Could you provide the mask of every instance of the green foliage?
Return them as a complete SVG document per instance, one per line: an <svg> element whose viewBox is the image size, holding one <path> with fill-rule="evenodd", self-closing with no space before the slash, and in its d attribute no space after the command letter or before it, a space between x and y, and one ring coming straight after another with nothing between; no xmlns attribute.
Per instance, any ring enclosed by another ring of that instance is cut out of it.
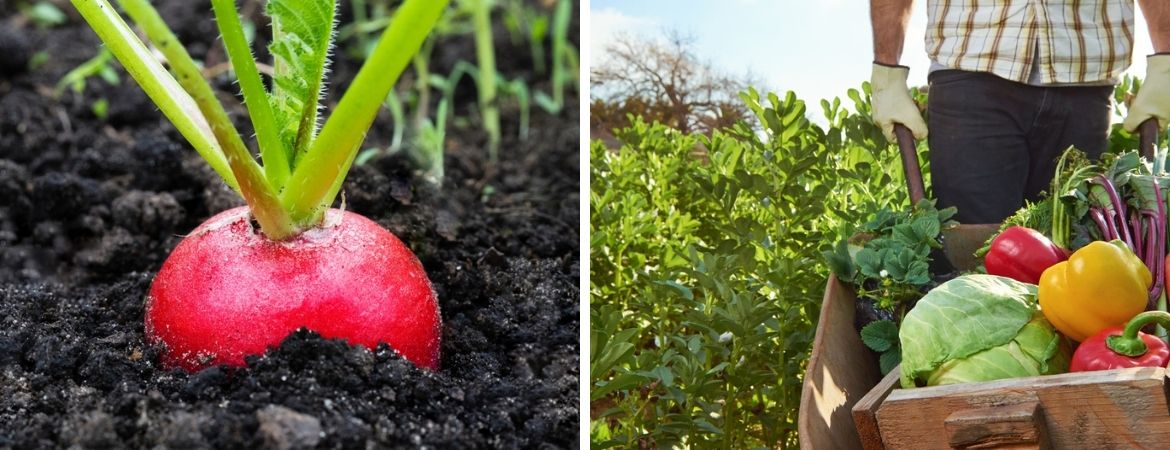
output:
<svg viewBox="0 0 1170 450"><path fill-rule="evenodd" d="M147 0L118 0L128 13L170 62L172 74L162 66L107 0L72 0L74 5L106 45L174 125L222 178L241 193L266 236L277 241L321 225L327 208L332 205L340 187L381 104L445 10L448 1L406 1L396 10L396 20L387 26L381 38L321 130L320 139L310 139L316 127L316 105L333 25L333 3L275 3L268 12L277 28L272 51L289 76L317 76L303 81L319 90L306 93L302 88L278 81L272 94L278 106L285 106L286 97L300 97L302 108L296 118L298 125L295 144L307 148L302 158L288 158L294 151L282 142L268 93L260 76L234 0L211 0L220 33L240 85L257 136L264 167L255 161L189 54Z"/></svg>
<svg viewBox="0 0 1170 450"><path fill-rule="evenodd" d="M29 60L28 64L28 68L30 71L34 71L38 70L48 62L51 58L50 53L46 50L41 50L33 53Z"/></svg>
<svg viewBox="0 0 1170 450"><path fill-rule="evenodd" d="M796 447L796 421L803 373L828 272L820 254L869 215L882 208L904 208L905 198L894 152L868 118L868 95L864 89L852 92L857 113L845 109L838 99L821 105L829 125L825 129L808 121L806 105L790 93L784 97L747 92L742 96L759 123L742 123L709 136L687 135L631 116L631 127L615 131L622 148L609 150L600 141L591 144L591 280L591 438L595 447L684 446L700 444L730 448Z"/></svg>
<svg viewBox="0 0 1170 450"><path fill-rule="evenodd" d="M990 250L991 244L998 235L1008 228L1015 226L1020 226L1038 231L1047 236L1051 236L1053 225L1053 211L1052 198L1047 197L1037 202L1025 201L1025 206L1012 215L1006 218L995 233L988 237L983 246L974 253L976 257L982 259Z"/></svg>
<svg viewBox="0 0 1170 450"><path fill-rule="evenodd" d="M1128 113L1128 105L1141 86L1142 80L1131 75L1125 75L1119 83L1114 87L1113 108L1115 120L1111 127L1107 152L1112 153L1122 153L1126 151L1138 149L1139 145L1139 136L1137 132L1131 133L1123 129L1122 122ZM1170 135L1164 128L1159 134L1157 148L1166 149L1170 144Z"/></svg>
<svg viewBox="0 0 1170 450"><path fill-rule="evenodd" d="M269 100L272 105L280 136L285 148L293 152L287 155L289 161L304 153L315 137L317 129L319 101L324 92L322 86L331 44L337 6L334 0L271 0L266 3L266 13L271 18L273 39L268 48L273 57L274 75Z"/></svg>
<svg viewBox="0 0 1170 450"><path fill-rule="evenodd" d="M98 119L105 121L108 117L109 104L107 99L103 97L96 100L91 104L91 111Z"/></svg>
<svg viewBox="0 0 1170 450"><path fill-rule="evenodd" d="M931 251L942 248L940 234L943 229L956 225L951 219L956 212L955 208L936 209L933 200L924 199L911 210L892 211L884 208L876 212L872 219L856 228L856 235L840 240L832 251L823 252L828 265L842 281L853 285L860 296L873 299L879 308L891 311L902 311L921 295L922 289L933 282L929 269Z"/></svg>
<svg viewBox="0 0 1170 450"><path fill-rule="evenodd" d="M428 40L412 62L415 77L395 88L401 101L388 101L384 103L394 119L393 142L388 148L368 148L356 159L360 164L377 155L405 151L431 182L442 184L442 144L435 139L443 139L449 120L455 127L466 127L471 121L466 117L456 117L453 105L455 89L468 78L475 84L478 96L479 124L488 135L489 160L496 161L502 130L500 111L504 101L514 101L518 111L517 135L522 140L528 137L532 104L551 114L560 114L565 105L565 91L576 86L578 69L577 50L569 40L569 28L575 12L572 0L560 0L535 4L521 0L461 0L445 11L436 27L437 35L445 37L471 35L476 43L476 60L457 60L448 73L433 73L430 69L430 57L434 39ZM366 58L376 43L374 33L392 23L392 2L385 0L354 0L353 5L354 22L338 29L338 38L347 54L356 58ZM509 79L496 69L493 26L502 22L513 45L526 44L531 52L534 72L542 75L549 73L550 88L546 91L533 89L527 77ZM431 108L444 111L432 119ZM432 100L432 90L438 90L438 100Z"/></svg>
<svg viewBox="0 0 1170 450"><path fill-rule="evenodd" d="M489 159L494 165L498 160L498 150L501 139L501 130L497 95L498 87L497 78L501 78L497 71L491 20L491 12L494 5L494 0L460 0L459 7L470 10L471 18L474 28L478 73L475 77L479 102L479 110L484 130L489 134L488 145Z"/></svg>
<svg viewBox="0 0 1170 450"><path fill-rule="evenodd" d="M58 82L55 88L55 94L60 95L67 88L79 94L84 91L88 80L92 77L97 77L112 85L120 84L120 77L112 65L114 58L112 53L103 46L94 57L84 62L64 75Z"/></svg>
<svg viewBox="0 0 1170 450"><path fill-rule="evenodd" d="M65 13L52 3L48 1L39 1L30 5L23 5L20 9L21 13L27 17L40 28L46 28L55 27L64 24L67 20Z"/></svg>
<svg viewBox="0 0 1170 450"><path fill-rule="evenodd" d="M887 320L879 320L866 325L860 332L860 336L864 344L871 349L880 354L879 362L882 375L887 374L901 362L901 350L898 332L898 327L894 322Z"/></svg>

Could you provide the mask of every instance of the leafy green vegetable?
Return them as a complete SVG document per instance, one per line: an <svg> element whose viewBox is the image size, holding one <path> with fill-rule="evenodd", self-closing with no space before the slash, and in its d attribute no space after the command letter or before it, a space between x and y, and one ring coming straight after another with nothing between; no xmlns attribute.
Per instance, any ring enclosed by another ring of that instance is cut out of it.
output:
<svg viewBox="0 0 1170 450"><path fill-rule="evenodd" d="M1003 277L976 274L963 276L942 284L925 295L905 317L899 334L903 357L901 383L905 387L973 382L1067 372L1069 349L1064 339L1047 321L1039 310L1036 286Z"/></svg>

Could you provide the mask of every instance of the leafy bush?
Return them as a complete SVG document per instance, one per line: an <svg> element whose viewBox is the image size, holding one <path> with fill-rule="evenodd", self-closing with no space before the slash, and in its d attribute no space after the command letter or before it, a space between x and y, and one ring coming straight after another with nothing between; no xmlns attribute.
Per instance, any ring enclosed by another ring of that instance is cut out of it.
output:
<svg viewBox="0 0 1170 450"><path fill-rule="evenodd" d="M614 131L623 146L614 151L595 141L591 148L591 388L593 446L650 447L702 443L736 448L796 446L796 422L802 379L827 274L821 253L879 208L901 209L907 206L897 156L868 118L868 92L850 91L856 113L842 107L839 100L820 104L828 125L825 129L806 120L806 105L793 95L761 97L754 89L741 95L759 123L743 123L707 136L689 135L632 116L630 128Z"/></svg>

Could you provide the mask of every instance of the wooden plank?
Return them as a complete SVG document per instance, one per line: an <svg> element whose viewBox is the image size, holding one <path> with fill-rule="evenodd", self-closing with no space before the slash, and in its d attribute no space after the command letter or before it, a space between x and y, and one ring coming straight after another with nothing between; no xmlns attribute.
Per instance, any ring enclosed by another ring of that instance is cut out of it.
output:
<svg viewBox="0 0 1170 450"><path fill-rule="evenodd" d="M881 404L892 390L900 384L900 364L888 374L872 389L853 406L852 413L854 422L862 448L866 450L881 450L885 448L882 441L877 420L877 412Z"/></svg>
<svg viewBox="0 0 1170 450"><path fill-rule="evenodd" d="M944 419L955 412L983 408L1024 404L1034 400L1040 402L1052 448L1068 449L1139 448L1170 449L1170 407L1167 400L1167 371L1162 368L1136 368L1107 371L1079 373L911 389L896 389L888 395L878 412L878 421L884 443L888 449L927 449L950 448Z"/></svg>
<svg viewBox="0 0 1170 450"><path fill-rule="evenodd" d="M877 357L862 343L853 323L855 312L855 297L852 290L840 283L835 276L831 276L828 282L813 345L814 350L807 366L803 383L798 425L801 448L806 450L833 449L849 450L862 448L851 415L852 406L881 380Z"/></svg>
<svg viewBox="0 0 1170 450"><path fill-rule="evenodd" d="M1033 396L1028 402L1012 405L988 407L954 412L944 420L948 442L951 448L964 450L985 449L1018 449L1049 450L1051 447L1039 400Z"/></svg>

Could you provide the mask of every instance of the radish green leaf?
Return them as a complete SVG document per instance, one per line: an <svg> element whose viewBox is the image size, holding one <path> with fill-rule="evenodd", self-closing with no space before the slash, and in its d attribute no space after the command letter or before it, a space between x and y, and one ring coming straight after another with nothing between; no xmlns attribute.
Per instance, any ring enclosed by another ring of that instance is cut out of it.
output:
<svg viewBox="0 0 1170 450"><path fill-rule="evenodd" d="M326 71L337 9L335 0L272 0L267 3L266 12L272 23L273 40L268 49L274 59L274 77L269 98L289 161L294 163L308 148L317 133L319 101L323 92L323 78Z"/></svg>

